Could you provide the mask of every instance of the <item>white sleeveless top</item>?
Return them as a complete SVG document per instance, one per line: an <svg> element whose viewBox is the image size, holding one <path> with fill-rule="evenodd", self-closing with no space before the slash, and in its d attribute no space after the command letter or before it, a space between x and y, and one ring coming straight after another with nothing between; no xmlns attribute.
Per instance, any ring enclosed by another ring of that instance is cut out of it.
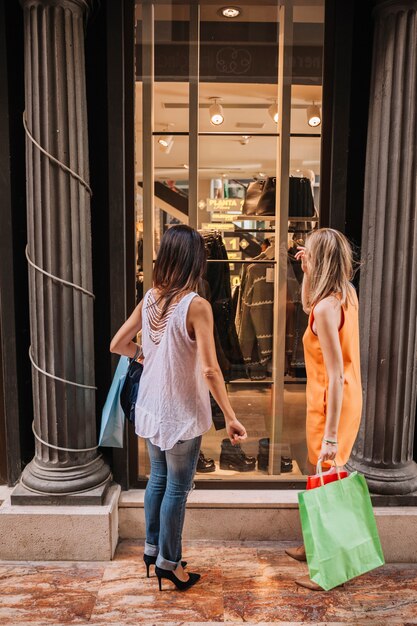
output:
<svg viewBox="0 0 417 626"><path fill-rule="evenodd" d="M198 356L196 341L190 338L186 325L187 314L190 303L198 294L191 292L176 303L171 304L164 318L160 320L160 309L155 303L153 291L149 290L144 296L142 312L142 345L144 357L144 369L141 377L135 411L135 429L138 436L149 438L151 442L162 450L169 450L180 440L188 440L203 434L211 427L212 420L209 391L203 376Z"/></svg>

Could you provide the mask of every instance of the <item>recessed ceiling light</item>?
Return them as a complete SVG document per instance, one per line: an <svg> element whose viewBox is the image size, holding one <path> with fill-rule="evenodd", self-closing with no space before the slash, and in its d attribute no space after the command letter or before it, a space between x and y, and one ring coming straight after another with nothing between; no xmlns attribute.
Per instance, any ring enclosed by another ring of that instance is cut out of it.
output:
<svg viewBox="0 0 417 626"><path fill-rule="evenodd" d="M226 6L218 10L218 14L230 19L238 17L241 13L241 9L239 7L233 6Z"/></svg>

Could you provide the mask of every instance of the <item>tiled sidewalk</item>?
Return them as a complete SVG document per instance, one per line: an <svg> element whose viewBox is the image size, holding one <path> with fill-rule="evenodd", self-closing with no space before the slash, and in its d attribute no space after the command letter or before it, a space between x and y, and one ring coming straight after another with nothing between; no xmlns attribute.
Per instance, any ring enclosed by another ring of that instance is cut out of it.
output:
<svg viewBox="0 0 417 626"><path fill-rule="evenodd" d="M345 624L380 626L417 624L417 565L389 565L347 584L345 589L324 593L311 592L297 587L293 580L307 572L305 565L291 560L284 553L285 543L231 543L191 542L185 545L184 557L189 561L189 569L202 573L201 582L186 593L177 592L166 580L163 592L159 593L156 578L146 579L142 557L142 545L134 541L121 541L115 560L109 563L4 563L0 563L0 624L37 626L51 624L133 625L138 623L183 625L188 624L251 623L296 625L307 624L334 626Z"/></svg>

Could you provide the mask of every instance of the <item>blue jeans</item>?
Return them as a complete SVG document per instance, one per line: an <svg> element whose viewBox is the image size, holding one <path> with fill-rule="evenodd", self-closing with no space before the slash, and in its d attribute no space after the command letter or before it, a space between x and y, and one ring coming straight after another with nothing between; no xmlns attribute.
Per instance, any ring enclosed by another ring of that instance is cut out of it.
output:
<svg viewBox="0 0 417 626"><path fill-rule="evenodd" d="M170 450L162 451L146 439L151 463L151 471L145 494L144 505L145 509L146 531L145 554L157 557L156 566L168 570L175 570L182 557L182 535L187 497L192 488L201 445L202 435L193 439L179 442Z"/></svg>

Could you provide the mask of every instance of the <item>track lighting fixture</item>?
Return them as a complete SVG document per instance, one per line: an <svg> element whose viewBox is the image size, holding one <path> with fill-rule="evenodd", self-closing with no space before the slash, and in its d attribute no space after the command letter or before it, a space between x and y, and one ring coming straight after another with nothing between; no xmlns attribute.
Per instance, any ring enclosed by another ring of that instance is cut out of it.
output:
<svg viewBox="0 0 417 626"><path fill-rule="evenodd" d="M316 127L320 125L321 123L321 116L319 107L313 103L307 107L307 117L308 125L312 127Z"/></svg>
<svg viewBox="0 0 417 626"><path fill-rule="evenodd" d="M219 98L213 97L209 99L213 102L209 108L210 121L212 125L219 126L224 122L224 116L223 107L218 102Z"/></svg>
<svg viewBox="0 0 417 626"><path fill-rule="evenodd" d="M276 123L278 122L278 105L276 101L268 108L268 112L273 121Z"/></svg>
<svg viewBox="0 0 417 626"><path fill-rule="evenodd" d="M159 138L158 143L164 148L168 147L170 143L173 139L172 135L167 135L169 136L164 136Z"/></svg>
<svg viewBox="0 0 417 626"><path fill-rule="evenodd" d="M167 154L169 154L172 148L174 141L173 136L171 135L164 135L159 137L158 142L161 151ZM165 131L169 130L166 127Z"/></svg>

